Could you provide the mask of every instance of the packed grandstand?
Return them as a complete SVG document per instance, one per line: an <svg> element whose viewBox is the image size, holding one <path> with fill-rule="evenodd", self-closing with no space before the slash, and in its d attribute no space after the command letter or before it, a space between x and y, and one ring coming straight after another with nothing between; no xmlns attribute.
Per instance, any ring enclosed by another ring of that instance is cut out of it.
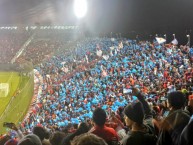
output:
<svg viewBox="0 0 193 145"><path fill-rule="evenodd" d="M188 45L177 45L177 43L160 43L154 39L150 41L136 40L132 40L127 38L117 37L113 38L109 37L97 37L93 38L83 37L81 33L77 32L72 32L61 30L49 30L43 27L38 30L25 30L14 32L17 30L0 30L4 32L0 34L0 63L21 63L24 61L32 62L34 66L34 95L30 106L28 112L20 123L10 125L7 135L2 134L0 144L9 143L20 143L27 138L33 139L40 144L65 145L72 144L78 144L76 136L87 138L95 139L102 144L107 144L111 145L118 144L135 144L162 145L166 144L171 145L184 145L193 143L192 122L191 117L193 113L193 70L192 66L193 58L193 48ZM94 134L104 139L104 141L95 136L90 134ZM79 37L72 37L78 34L79 33ZM18 140L24 136L25 135L24 139ZM90 140L86 140L91 144Z"/></svg>

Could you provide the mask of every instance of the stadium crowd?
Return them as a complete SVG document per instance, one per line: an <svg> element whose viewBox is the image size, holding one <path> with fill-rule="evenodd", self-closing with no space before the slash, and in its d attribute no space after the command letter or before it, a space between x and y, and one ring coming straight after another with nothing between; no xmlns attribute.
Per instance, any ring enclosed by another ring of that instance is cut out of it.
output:
<svg viewBox="0 0 193 145"><path fill-rule="evenodd" d="M46 57L50 57L53 52L53 50L58 49L59 49L61 45L60 44L58 41L44 40L34 40L36 41L32 41L23 52L19 57L18 59L17 57L17 62L21 62L23 61L21 60L26 61L26 60L32 62L34 64L38 64L43 61Z"/></svg>
<svg viewBox="0 0 193 145"><path fill-rule="evenodd" d="M30 35L30 33L26 32L15 33L11 31L9 32L5 31L7 32L1 32L4 30L1 30L0 39L0 52L1 50L0 57L0 63L4 63L11 62L11 59L15 56L18 51L29 37Z"/></svg>
<svg viewBox="0 0 193 145"><path fill-rule="evenodd" d="M37 95L37 101L27 119L26 118L18 129L13 123L10 128L16 131L20 140L11 139L7 136L3 136L0 143L5 144L13 143L21 145L41 144L62 145L70 144L74 145L93 144L99 145L106 144L113 145L117 144L130 145L176 145L193 144L192 122L193 106L193 97L192 93L193 89L193 71L192 67L193 49L186 46L182 46L178 47L171 44L159 44L156 42L139 41L123 39L97 38L95 39L88 39L77 44L76 48L52 57L52 58L36 67L43 79L43 84L39 84L43 90ZM34 48L32 52L37 57L42 57L42 53L38 53L40 48L47 49L46 45L40 45L39 49ZM22 134L29 134L24 136Z"/></svg>

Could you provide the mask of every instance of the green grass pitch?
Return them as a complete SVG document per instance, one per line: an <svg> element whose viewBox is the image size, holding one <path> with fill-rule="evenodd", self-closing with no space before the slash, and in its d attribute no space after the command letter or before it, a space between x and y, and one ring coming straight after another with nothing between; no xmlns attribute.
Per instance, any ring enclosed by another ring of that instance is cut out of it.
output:
<svg viewBox="0 0 193 145"><path fill-rule="evenodd" d="M9 92L7 96L3 96L2 92L0 94L0 134L5 133L7 130L8 129L3 127L3 122L13 122L17 124L22 121L28 110L33 94L33 87L34 87L33 83L34 81L33 76L29 77L30 76L25 76L21 75L17 72L0 72L0 83L5 83L9 84Z"/></svg>

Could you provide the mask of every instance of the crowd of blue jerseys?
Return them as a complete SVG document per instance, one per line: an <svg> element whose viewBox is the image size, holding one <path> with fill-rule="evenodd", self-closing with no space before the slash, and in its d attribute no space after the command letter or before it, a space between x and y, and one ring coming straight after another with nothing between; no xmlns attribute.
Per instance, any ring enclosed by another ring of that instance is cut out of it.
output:
<svg viewBox="0 0 193 145"><path fill-rule="evenodd" d="M166 65L171 71L173 66L177 68L183 65L183 69L179 69L180 72L190 67L190 62L185 63L183 59L189 59L189 56L193 56L193 50L191 47L188 53L184 53L184 55L179 55L179 51L178 48L172 49L166 49L163 44L154 43L154 47L152 49L152 43L146 41L140 42L140 43L134 40L122 39L100 38L86 40L78 44L76 48L62 54L55 56L50 60L35 68L42 74L44 82L42 85L42 94L38 94L39 104L43 105L37 109L37 113L33 114L29 122L25 124L26 129L30 129L39 123L48 128L55 126L62 128L66 126L70 123L74 124L78 124L92 118L93 110L97 107L101 107L108 112L116 112L119 107L124 107L130 102L135 101L136 97L128 93L122 92L125 88L127 92L131 92L131 89L126 89L123 80L129 77L131 77L138 80L134 87L140 87L140 82L145 82L150 89L156 88L156 80L164 80L163 75ZM85 71L77 72L70 78L64 80L60 79L67 74L62 71L58 73L65 64L67 67L73 63L84 63L87 56L88 60L87 65L97 58L98 62ZM53 93L51 95L48 91L48 86L51 85L53 89ZM156 74L155 75L153 70L159 64L160 66ZM97 56L96 51L101 50L102 52L102 56ZM146 98L153 98L152 94L146 94ZM46 75L55 76L48 79ZM109 100L112 104L108 105ZM102 75L105 71L106 75ZM173 60L178 60L177 63ZM120 46L121 42L123 46ZM92 54L95 57L91 57ZM107 56L109 57L102 57Z"/></svg>

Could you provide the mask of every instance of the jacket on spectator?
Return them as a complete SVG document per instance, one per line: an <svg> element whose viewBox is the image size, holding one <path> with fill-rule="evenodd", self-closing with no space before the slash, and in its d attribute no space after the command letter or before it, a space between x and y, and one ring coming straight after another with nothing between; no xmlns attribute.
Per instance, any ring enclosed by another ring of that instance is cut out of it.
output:
<svg viewBox="0 0 193 145"><path fill-rule="evenodd" d="M157 138L154 134L154 132L153 134L154 130L151 125L149 126L150 125L146 125L147 132L146 130L146 132L134 131L130 131L127 135L121 142L122 145L155 145L157 140Z"/></svg>
<svg viewBox="0 0 193 145"><path fill-rule="evenodd" d="M92 133L104 139L108 144L109 145L114 145L118 144L118 136L116 132L113 128L107 127L105 124L107 116L105 111L101 108L96 108L93 113L93 117L92 118L94 125L94 127L88 132L91 133Z"/></svg>
<svg viewBox="0 0 193 145"><path fill-rule="evenodd" d="M157 144L158 145L178 145L181 133L185 126L188 124L190 117L188 113L182 109L184 107L186 99L183 93L179 91L175 91L168 94L168 102L170 110L168 115L163 121L160 128L161 128L158 139Z"/></svg>
<svg viewBox="0 0 193 145"><path fill-rule="evenodd" d="M151 113L151 111L146 101L145 100L143 95L139 93L137 96L140 102L142 103L145 113L144 123L143 123L146 129L147 130L143 132L139 131L129 131L126 137L122 140L119 142L123 145L155 145L157 140L157 137L155 135L155 131L152 121L153 117Z"/></svg>
<svg viewBox="0 0 193 145"><path fill-rule="evenodd" d="M118 144L118 136L115 130L112 128L105 126L101 127L99 126L95 126L88 132L91 133L92 133L102 138L106 141L108 145L114 145Z"/></svg>
<svg viewBox="0 0 193 145"><path fill-rule="evenodd" d="M160 131L157 143L157 145L178 145L179 139L180 139L180 135L185 126L188 124L190 118L186 111L182 110L183 109L180 109L173 111L169 113L169 114L164 120L161 126L161 131Z"/></svg>
<svg viewBox="0 0 193 145"><path fill-rule="evenodd" d="M193 117L192 117L189 122L183 130L180 137L179 145L193 145Z"/></svg>

